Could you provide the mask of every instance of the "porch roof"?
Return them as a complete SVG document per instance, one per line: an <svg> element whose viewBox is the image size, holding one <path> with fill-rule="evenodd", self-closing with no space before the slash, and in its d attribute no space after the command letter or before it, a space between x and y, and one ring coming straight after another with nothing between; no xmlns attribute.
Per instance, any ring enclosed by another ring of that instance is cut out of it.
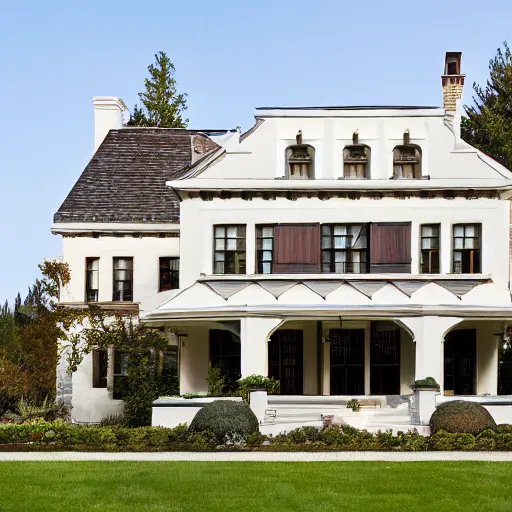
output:
<svg viewBox="0 0 512 512"><path fill-rule="evenodd" d="M437 316L454 316L488 318L512 318L512 305L509 291L501 289L486 276L478 276L466 279L438 276L414 276L414 278L359 276L355 279L326 278L310 279L271 278L262 276L242 276L235 278L203 277L187 288L168 296L156 296L141 304L143 321L153 324L190 319L234 318L242 316L272 316L328 318L342 314L356 317Z"/></svg>

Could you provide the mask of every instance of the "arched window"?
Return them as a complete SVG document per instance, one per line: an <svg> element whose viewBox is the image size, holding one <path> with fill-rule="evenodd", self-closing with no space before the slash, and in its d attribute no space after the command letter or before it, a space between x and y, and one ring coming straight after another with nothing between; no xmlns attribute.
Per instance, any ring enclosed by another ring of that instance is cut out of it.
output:
<svg viewBox="0 0 512 512"><path fill-rule="evenodd" d="M403 137L403 144L395 147L393 151L393 179L421 179L422 175L421 166L421 149L418 145L410 144L410 135L407 129Z"/></svg>
<svg viewBox="0 0 512 512"><path fill-rule="evenodd" d="M370 177L370 149L367 145L359 144L359 140L358 131L356 130L353 135L353 144L345 147L343 152L344 170L343 178L351 178L362 179Z"/></svg>
<svg viewBox="0 0 512 512"><path fill-rule="evenodd" d="M303 144L302 141L302 133L300 129L296 137L296 145L289 146L286 150L287 172L287 177L290 179L314 179L314 164L315 150L311 145Z"/></svg>

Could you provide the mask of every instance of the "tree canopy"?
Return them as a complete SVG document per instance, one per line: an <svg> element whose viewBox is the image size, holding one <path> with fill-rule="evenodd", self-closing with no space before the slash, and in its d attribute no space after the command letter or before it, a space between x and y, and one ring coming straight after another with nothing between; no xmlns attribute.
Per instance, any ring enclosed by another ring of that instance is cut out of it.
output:
<svg viewBox="0 0 512 512"><path fill-rule="evenodd" d="M187 109L186 100L186 93L177 93L177 83L174 77L176 69L164 51L160 51L155 57L155 63L148 66L149 78L145 78L145 91L138 94L142 104L140 108L136 104L128 125L133 126L156 127L185 128L190 120L182 118L182 112Z"/></svg>
<svg viewBox="0 0 512 512"><path fill-rule="evenodd" d="M512 169L512 52L505 41L503 50L499 48L495 57L489 61L489 67L490 75L484 88L474 82L473 87L475 93L473 97L474 105L464 107L467 117L462 118L462 137L465 141L491 156L510 169Z"/></svg>

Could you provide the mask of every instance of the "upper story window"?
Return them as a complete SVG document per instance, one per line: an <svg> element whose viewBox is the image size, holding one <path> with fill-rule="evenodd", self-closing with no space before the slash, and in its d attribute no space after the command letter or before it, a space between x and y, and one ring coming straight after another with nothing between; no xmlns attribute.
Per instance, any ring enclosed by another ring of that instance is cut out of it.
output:
<svg viewBox="0 0 512 512"><path fill-rule="evenodd" d="M322 225L322 273L364 273L368 272L368 226L364 224L346 224L342 225Z"/></svg>
<svg viewBox="0 0 512 512"><path fill-rule="evenodd" d="M159 290L160 292L168 290L175 289L179 288L179 257L161 257L159 261Z"/></svg>
<svg viewBox="0 0 512 512"><path fill-rule="evenodd" d="M411 273L411 222L398 222L396 223L372 223L370 233L370 273Z"/></svg>
<svg viewBox="0 0 512 512"><path fill-rule="evenodd" d="M113 301L133 301L133 257L117 257L113 259Z"/></svg>
<svg viewBox="0 0 512 512"><path fill-rule="evenodd" d="M216 225L214 228L214 274L246 274L246 225Z"/></svg>
<svg viewBox="0 0 512 512"><path fill-rule="evenodd" d="M421 261L420 263L421 273L430 274L438 274L440 271L440 260L439 256L440 248L440 224L428 224L421 226Z"/></svg>
<svg viewBox="0 0 512 512"><path fill-rule="evenodd" d="M274 226L257 226L256 230L257 274L272 274L272 268L274 248Z"/></svg>
<svg viewBox="0 0 512 512"><path fill-rule="evenodd" d="M481 224L459 224L453 226L453 273L481 273Z"/></svg>
<svg viewBox="0 0 512 512"><path fill-rule="evenodd" d="M370 149L367 145L359 144L359 136L357 130L353 135L353 144L345 147L343 152L344 166L344 178L353 178L360 179L369 178L370 164Z"/></svg>
<svg viewBox="0 0 512 512"><path fill-rule="evenodd" d="M407 129L403 137L403 144L395 147L393 151L393 179L421 179L422 175L421 166L421 148L414 144L410 144L410 135Z"/></svg>
<svg viewBox="0 0 512 512"><path fill-rule="evenodd" d="M98 302L99 286L99 258L86 258L86 302Z"/></svg>
<svg viewBox="0 0 512 512"><path fill-rule="evenodd" d="M286 151L287 171L287 177L290 179L314 179L314 162L315 150L311 145L303 144L302 139L302 132L300 129L296 137L296 145L289 146Z"/></svg>

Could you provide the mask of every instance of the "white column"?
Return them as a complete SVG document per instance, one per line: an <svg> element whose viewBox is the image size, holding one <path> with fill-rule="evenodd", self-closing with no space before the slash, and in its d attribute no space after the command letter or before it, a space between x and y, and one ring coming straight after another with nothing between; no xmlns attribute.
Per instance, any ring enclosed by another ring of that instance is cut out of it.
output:
<svg viewBox="0 0 512 512"><path fill-rule="evenodd" d="M427 317L406 317L394 319L407 327L412 334L415 345L415 380L433 377L440 385L443 390L443 369L444 363L443 344L445 334L452 328L463 320L462 318L452 317L445 317L429 316Z"/></svg>
<svg viewBox="0 0 512 512"><path fill-rule="evenodd" d="M250 275L256 273L256 237L255 224L247 224L246 227L246 274Z"/></svg>
<svg viewBox="0 0 512 512"><path fill-rule="evenodd" d="M241 331L240 335L241 347L241 376L244 378L250 375L257 375L268 376L268 371L267 355L268 353L268 343L271 333L283 323L283 319L278 317L248 317L241 319Z"/></svg>
<svg viewBox="0 0 512 512"><path fill-rule="evenodd" d="M500 331L501 326L489 323L477 328L476 366L477 380L476 391L478 395L490 394L491 395L497 395L498 379L499 349L498 345L499 341L495 333Z"/></svg>

